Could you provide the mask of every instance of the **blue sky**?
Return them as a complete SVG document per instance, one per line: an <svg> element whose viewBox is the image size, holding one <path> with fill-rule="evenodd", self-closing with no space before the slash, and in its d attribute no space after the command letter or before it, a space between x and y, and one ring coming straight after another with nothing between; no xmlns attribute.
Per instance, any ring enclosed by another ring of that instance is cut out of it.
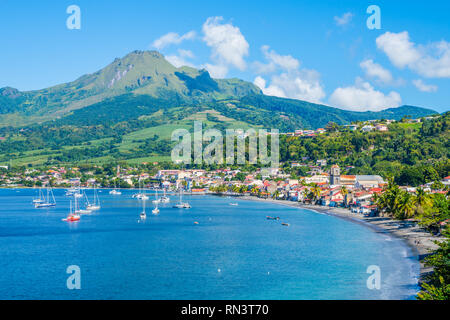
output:
<svg viewBox="0 0 450 320"><path fill-rule="evenodd" d="M24 90L39 89L73 80L84 74L93 72L134 50L158 49L174 64L186 64L207 69L216 77L236 77L256 83L268 94L313 101L352 110L374 110L406 104L429 107L441 112L450 110L450 26L449 22L450 1L332 1L249 1L170 1L100 1L75 0L71 1L22 1L1 0L0 5L0 25L2 29L2 47L0 51L0 87L9 86ZM68 30L66 7L75 4L81 8L81 30ZM365 23L369 16L366 12L368 5L378 5L381 12L381 30L369 30Z"/></svg>

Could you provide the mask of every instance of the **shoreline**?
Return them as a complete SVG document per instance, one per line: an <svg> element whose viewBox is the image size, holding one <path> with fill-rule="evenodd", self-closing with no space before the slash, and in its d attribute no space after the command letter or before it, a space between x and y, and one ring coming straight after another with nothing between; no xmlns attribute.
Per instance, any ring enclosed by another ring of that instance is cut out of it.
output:
<svg viewBox="0 0 450 320"><path fill-rule="evenodd" d="M424 258L435 250L439 248L434 242L443 240L443 237L434 236L421 227L408 221L395 220L388 217L365 217L361 215L352 213L349 209L328 207L316 205L309 205L298 202L282 200L268 199L263 199L253 196L243 196L238 199L254 201L267 202L275 204L298 208L310 210L329 215L366 226L376 232L388 233L397 238L403 240L408 247L412 250L413 255L417 256L420 266L419 285L424 282L426 276L432 272L432 268L424 265Z"/></svg>

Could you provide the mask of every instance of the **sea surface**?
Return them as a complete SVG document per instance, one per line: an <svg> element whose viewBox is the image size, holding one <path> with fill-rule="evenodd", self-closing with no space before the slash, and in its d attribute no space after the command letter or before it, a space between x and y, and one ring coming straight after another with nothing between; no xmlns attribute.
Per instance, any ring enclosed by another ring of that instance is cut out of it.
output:
<svg viewBox="0 0 450 320"><path fill-rule="evenodd" d="M158 216L151 215L151 202L147 201L147 220L140 222L139 215L142 210L142 202L130 197L137 191L123 190L121 196L109 195L108 190L102 190L99 194L102 207L97 213L82 216L81 222L72 223L61 221L68 215L70 198L64 195L64 190L54 190L58 207L49 209L35 209L31 202L37 191L32 189L0 189L0 299L275 299L412 299L418 290L419 262L404 241L385 233L375 232L366 226L312 211L267 203L209 196L186 196L182 199L191 204L191 209L174 209L171 205L179 200L172 194L170 204L163 205ZM79 267L81 289L69 290L67 268L74 265ZM380 271L380 289L368 289L369 266L378 266ZM267 220L266 216L280 216L280 221ZM86 192L92 200L92 190ZM237 202L239 206L230 206L231 202ZM290 224L283 227L282 222Z"/></svg>

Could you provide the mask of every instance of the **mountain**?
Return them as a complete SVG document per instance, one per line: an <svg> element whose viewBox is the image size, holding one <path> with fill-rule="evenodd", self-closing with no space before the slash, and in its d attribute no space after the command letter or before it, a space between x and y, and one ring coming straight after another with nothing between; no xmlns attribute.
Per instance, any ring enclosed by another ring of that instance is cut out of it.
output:
<svg viewBox="0 0 450 320"><path fill-rule="evenodd" d="M265 96L254 84L237 79L212 79L207 71L186 67L177 68L172 65L157 51L134 51L121 59L117 58L106 67L92 74L84 75L75 81L40 90L24 92L8 87L0 89L0 126L21 126L81 115L88 121L93 121L89 117L103 121L95 111L100 107L108 106L109 110L104 110L108 120L117 119L130 120L130 114L145 115L145 108L138 110L130 108L143 100L148 102L152 100L162 108L181 106L206 105L214 109L219 108L221 113L234 114L236 120L249 119L259 114L271 118L256 124L264 125L269 124L278 125L280 129L292 129L299 126L315 128L323 126L330 121L342 124L357 120L362 120L386 118L398 119L407 114L414 118L436 113L430 109L408 106L384 110L380 112L353 112L297 100ZM236 109L224 107L234 105ZM116 103L121 103L122 107L118 108Z"/></svg>
<svg viewBox="0 0 450 320"><path fill-rule="evenodd" d="M85 75L74 81L45 89L25 92L10 87L0 88L0 164L13 160L20 164L32 165L59 163L76 163L82 161L101 163L117 160L141 162L167 157L171 149L171 133L178 128L192 129L194 120L201 120L206 128L215 128L223 131L228 128L275 128L283 132L290 132L296 129L323 127L331 121L341 125L360 120L379 119L400 119L404 116L415 118L436 114L433 110L411 106L387 109L379 112L354 112L298 100L281 98L263 95L255 85L238 79L213 79L207 71L187 67L175 68L160 53L153 51L135 51L92 74Z"/></svg>
<svg viewBox="0 0 450 320"><path fill-rule="evenodd" d="M0 89L0 125L10 124L21 125L53 119L61 117L70 112L102 101L109 98L131 93L135 96L146 95L171 101L176 100L185 103L196 103L208 100L241 97L250 94L258 94L261 90L252 84L238 79L212 79L206 70L198 70L188 67L177 68L172 65L159 53L155 51L134 51L121 59L117 58L108 66L92 74L84 75L75 81L36 91L22 92L10 87Z"/></svg>

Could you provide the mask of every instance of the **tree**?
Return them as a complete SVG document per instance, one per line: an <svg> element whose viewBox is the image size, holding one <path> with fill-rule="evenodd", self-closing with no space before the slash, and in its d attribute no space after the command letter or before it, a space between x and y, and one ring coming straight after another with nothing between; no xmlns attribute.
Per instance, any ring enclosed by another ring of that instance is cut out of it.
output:
<svg viewBox="0 0 450 320"><path fill-rule="evenodd" d="M341 188L341 192L344 197L344 204L346 208L348 204L348 193L349 193L348 189L344 186Z"/></svg>
<svg viewBox="0 0 450 320"><path fill-rule="evenodd" d="M316 202L317 204L317 202L320 198L321 194L321 190L319 186L317 184L313 184L313 185L311 189L311 190L313 197Z"/></svg>

